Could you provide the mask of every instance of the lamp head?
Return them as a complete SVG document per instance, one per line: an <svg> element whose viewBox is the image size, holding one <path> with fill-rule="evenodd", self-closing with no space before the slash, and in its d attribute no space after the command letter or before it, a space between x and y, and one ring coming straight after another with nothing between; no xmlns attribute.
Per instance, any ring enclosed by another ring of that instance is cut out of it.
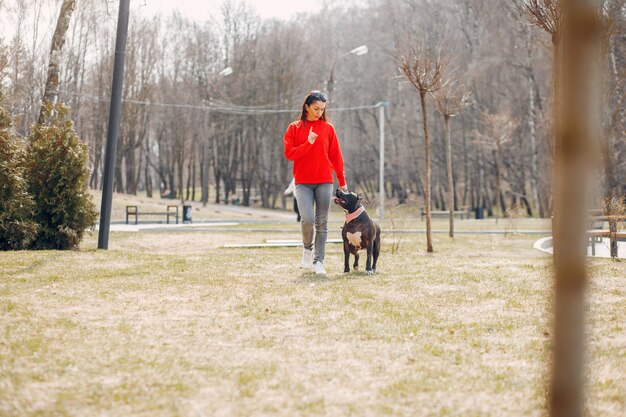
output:
<svg viewBox="0 0 626 417"><path fill-rule="evenodd" d="M366 45L362 45L350 51L350 53L360 56L365 54L368 52L368 48Z"/></svg>
<svg viewBox="0 0 626 417"><path fill-rule="evenodd" d="M226 67L218 74L221 76L228 76L232 74L233 73L233 69L230 67Z"/></svg>

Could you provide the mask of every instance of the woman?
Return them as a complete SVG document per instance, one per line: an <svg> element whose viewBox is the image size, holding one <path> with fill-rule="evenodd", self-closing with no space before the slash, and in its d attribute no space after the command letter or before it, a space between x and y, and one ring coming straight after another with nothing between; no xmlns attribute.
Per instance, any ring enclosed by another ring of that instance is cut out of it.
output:
<svg viewBox="0 0 626 417"><path fill-rule="evenodd" d="M326 116L327 95L319 91L311 91L305 98L299 120L290 124L284 136L284 153L286 158L294 162L293 171L296 187L295 193L302 220L301 224L303 245L304 247L301 268L310 269L317 274L326 274L323 264L327 234L327 221L333 189L333 169L335 173L341 189L347 191L344 170L344 164L338 140L333 125L328 122Z"/></svg>

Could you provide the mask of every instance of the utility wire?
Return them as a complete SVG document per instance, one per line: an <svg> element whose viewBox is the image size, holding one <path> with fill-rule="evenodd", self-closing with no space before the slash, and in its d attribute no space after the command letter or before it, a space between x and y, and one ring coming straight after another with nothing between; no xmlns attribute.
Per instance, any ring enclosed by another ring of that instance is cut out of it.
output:
<svg viewBox="0 0 626 417"><path fill-rule="evenodd" d="M211 99L208 105L200 105L173 103L165 103L128 99L123 98L121 102L166 108L180 108L210 111L226 114L249 115L260 115L286 113L300 113L301 109L272 109L268 107L278 107L282 104L270 104L254 106L243 106L214 99ZM103 102L110 102L110 98L76 93L59 91L59 95L63 93L74 97ZM331 112L352 111L373 109L379 107L380 103L373 105L334 108L330 108ZM295 99L295 95L293 98L284 100L288 102Z"/></svg>
<svg viewBox="0 0 626 417"><path fill-rule="evenodd" d="M262 109L252 106L241 106L223 102L212 101L207 105L180 104L176 103L165 103L127 99L122 99L122 102L150 106L169 108L181 108L202 110L228 114L249 115L257 115L284 113L299 113L302 109ZM378 108L379 104L374 105L369 105L348 107L334 108L330 109L334 112L343 111L349 111L364 110ZM96 101L109 102L110 98L89 95L85 95L74 93L69 93L75 97L89 99Z"/></svg>

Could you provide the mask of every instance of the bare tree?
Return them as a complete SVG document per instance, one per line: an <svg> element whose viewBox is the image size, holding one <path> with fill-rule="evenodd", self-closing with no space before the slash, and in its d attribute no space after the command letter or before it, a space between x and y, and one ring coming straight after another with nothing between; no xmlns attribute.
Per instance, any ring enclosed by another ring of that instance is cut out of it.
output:
<svg viewBox="0 0 626 417"><path fill-rule="evenodd" d="M560 54L561 50L560 46L562 34L561 31L562 21L561 0L512 0L520 14L532 25L540 28L550 35L552 44L553 62L552 72L553 104L553 126L558 126L559 106L559 96L558 92L560 88L561 61Z"/></svg>
<svg viewBox="0 0 626 417"><path fill-rule="evenodd" d="M404 39L400 39L400 35L396 32L396 60L403 74L419 92L424 134L425 154L425 196L424 200L426 220L427 252L433 252L431 232L431 184L430 147L426 103L427 94L436 92L443 84L443 76L448 64L448 59L443 53L443 43L439 40L433 45L429 45L426 37L420 42L416 41L408 29Z"/></svg>
<svg viewBox="0 0 626 417"><path fill-rule="evenodd" d="M9 66L9 56L8 49L4 42L2 38L0 38L0 87L2 84L3 80L5 76L5 71Z"/></svg>
<svg viewBox="0 0 626 417"><path fill-rule="evenodd" d="M540 78L535 57L536 37L533 29L523 25L518 33L520 41L519 49L526 53L513 57L514 61L511 66L524 72L528 88L528 105L526 113L528 136L530 140L530 177L532 197L538 213L539 217L546 217L550 191L548 182L549 176L545 168L545 152L540 151L541 145L545 145L545 141L539 144L538 139L542 125L543 101L540 89ZM532 210L529 205L528 210L532 216Z"/></svg>
<svg viewBox="0 0 626 417"><path fill-rule="evenodd" d="M435 108L444 118L446 166L448 186L449 224L449 236L454 238L454 211L455 207L454 200L454 183L452 167L452 150L450 134L450 119L460 113L469 103L469 93L463 84L454 81L447 83L433 95L434 99Z"/></svg>
<svg viewBox="0 0 626 417"><path fill-rule="evenodd" d="M555 149L554 233L555 294L554 307L554 335L549 405L551 417L575 417L583 415L583 360L585 352L584 318L585 306L584 300L587 277L585 258L586 236L587 192L593 166L593 157L596 153L593 147L593 138L598 136L601 84L598 78L600 58L601 30L602 25L597 4L595 0L563 0L562 75L563 89L555 91L561 101L559 122L556 126Z"/></svg>
<svg viewBox="0 0 626 417"><path fill-rule="evenodd" d="M61 53L63 45L65 41L65 35L68 29L71 16L76 6L76 0L63 0L55 31L52 38L49 58L47 78L43 98L43 102L39 116L38 123L43 125L46 121L46 113L44 109L47 103L55 105L58 98L58 89L60 78Z"/></svg>
<svg viewBox="0 0 626 417"><path fill-rule="evenodd" d="M552 42L555 46L559 44L561 36L561 0L513 0L513 2L520 13L526 16L527 21L531 24L544 30L552 36Z"/></svg>
<svg viewBox="0 0 626 417"><path fill-rule="evenodd" d="M43 0L15 0L5 3L5 9L0 12L0 17L9 21L8 28L2 21L3 29L14 29L8 45L9 49L10 65L7 69L7 74L11 81L5 97L15 121L14 127L19 134L25 136L29 135L29 127L37 120L41 106L41 84L45 76L45 55L49 54L49 50L43 51L42 43L43 39L51 35L52 19L48 18L47 6Z"/></svg>
<svg viewBox="0 0 626 417"><path fill-rule="evenodd" d="M500 205L502 215L506 215L506 204L504 200L502 181L504 173L503 154L504 153L503 146L511 141L512 135L517 126L517 121L513 119L509 112L492 113L484 112L481 116L484 132L477 134L477 142L483 145L492 151L494 156L496 173L496 204Z"/></svg>
<svg viewBox="0 0 626 417"><path fill-rule="evenodd" d="M154 91L154 78L156 71L158 52L157 38L161 28L154 21L134 21L128 35L128 44L124 76L124 96L125 100L147 101L151 99ZM150 107L125 102L123 109L125 113L120 127L119 152L120 159L119 167L121 171L123 164L124 191L129 194L137 194L145 152L144 142L148 136L151 112Z"/></svg>
<svg viewBox="0 0 626 417"><path fill-rule="evenodd" d="M618 197L626 193L626 188L621 189L624 185L620 178L626 178L626 171L624 162L626 151L626 143L623 139L623 133L626 129L626 96L624 92L624 86L626 82L626 73L623 69L623 63L625 47L623 40L626 35L626 16L624 12L625 0L603 0L603 11L604 30L602 55L603 61L603 81L605 93L604 98L604 133L602 139L602 148L605 184L604 194L606 198L612 197Z"/></svg>

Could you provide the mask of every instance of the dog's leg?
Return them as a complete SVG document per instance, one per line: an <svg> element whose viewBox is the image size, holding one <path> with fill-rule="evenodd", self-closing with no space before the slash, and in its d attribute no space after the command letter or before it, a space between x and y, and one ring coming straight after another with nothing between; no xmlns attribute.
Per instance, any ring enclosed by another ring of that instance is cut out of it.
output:
<svg viewBox="0 0 626 417"><path fill-rule="evenodd" d="M354 256L355 260L354 261L353 267L356 271L358 269L359 255L359 254L357 251Z"/></svg>
<svg viewBox="0 0 626 417"><path fill-rule="evenodd" d="M380 236L380 232L378 232L378 234L376 238L373 243L374 247L373 248L373 262L372 269L375 274L376 271L377 259L378 259L380 252L380 247L381 241Z"/></svg>
<svg viewBox="0 0 626 417"><path fill-rule="evenodd" d="M373 241L367 247L367 251L366 270L366 275L373 275L372 264L372 263Z"/></svg>
<svg viewBox="0 0 626 417"><path fill-rule="evenodd" d="M344 240L343 248L344 250L344 273L348 273L350 272L349 261L349 257L350 253L349 246L348 242Z"/></svg>

